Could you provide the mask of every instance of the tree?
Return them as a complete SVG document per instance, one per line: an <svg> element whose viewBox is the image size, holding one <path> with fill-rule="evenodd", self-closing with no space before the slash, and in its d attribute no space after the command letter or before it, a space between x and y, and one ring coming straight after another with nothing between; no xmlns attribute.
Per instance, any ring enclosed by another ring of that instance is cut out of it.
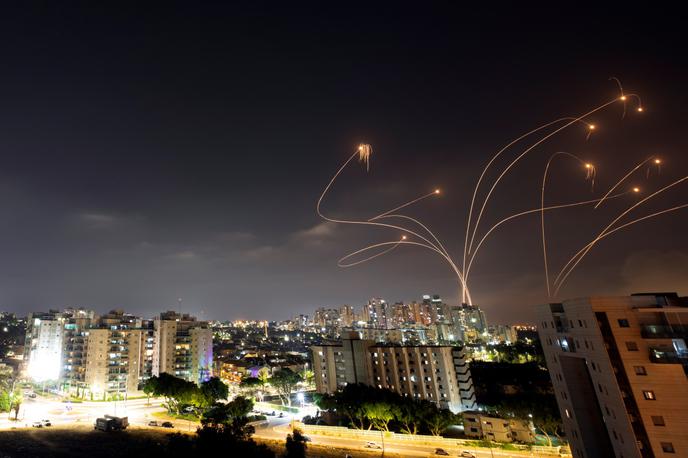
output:
<svg viewBox="0 0 688 458"><path fill-rule="evenodd" d="M0 366L0 412L6 412L4 411L14 412L14 419L17 420L19 411L23 401L23 395L20 388L18 378L14 376L14 372L12 368L4 365Z"/></svg>
<svg viewBox="0 0 688 458"><path fill-rule="evenodd" d="M457 416L447 409L441 409L435 408L434 410L430 410L429 414L425 419L425 423L432 435L439 436L445 431L448 426L458 423L458 419Z"/></svg>
<svg viewBox="0 0 688 458"><path fill-rule="evenodd" d="M311 370L305 369L300 373L303 382L304 382L306 386L310 387L314 386L314 372Z"/></svg>
<svg viewBox="0 0 688 458"><path fill-rule="evenodd" d="M379 430L385 431L389 431L388 423L396 417L396 409L394 405L384 399L382 400L363 403L363 408L366 417L370 422L371 426L372 426Z"/></svg>
<svg viewBox="0 0 688 458"><path fill-rule="evenodd" d="M284 368L274 373L270 379L270 383L276 390L281 400L283 405L291 406L291 394L302 379L299 375L288 368Z"/></svg>
<svg viewBox="0 0 688 458"><path fill-rule="evenodd" d="M147 379L144 383L142 391L146 394L147 398L147 404L150 404L150 397L155 394L158 388L158 378L154 376Z"/></svg>
<svg viewBox="0 0 688 458"><path fill-rule="evenodd" d="M163 396L165 400L164 404L170 413L181 414L181 406L192 404L199 398L199 389L196 384L171 375L167 373L162 373L157 377L150 377L155 380L150 382L154 388L152 393L156 396Z"/></svg>
<svg viewBox="0 0 688 458"><path fill-rule="evenodd" d="M532 420L534 427L540 430L546 438L548 446L552 446L552 442L551 435L553 435L560 439L558 432L563 425L561 419L558 417L545 412L543 413L534 414Z"/></svg>
<svg viewBox="0 0 688 458"><path fill-rule="evenodd" d="M200 387L200 404L206 406L212 405L221 400L227 399L229 392L228 386L217 377L211 377L210 379L202 383Z"/></svg>
<svg viewBox="0 0 688 458"><path fill-rule="evenodd" d="M396 413L396 419L401 425L401 431L407 434L414 435L418 433L420 422L421 424L421 419L419 415L419 409L416 401L406 399L398 407Z"/></svg>
<svg viewBox="0 0 688 458"><path fill-rule="evenodd" d="M239 387L243 392L251 397L255 397L256 393L263 388L264 384L262 380L256 377L246 377L241 380Z"/></svg>
<svg viewBox="0 0 688 458"><path fill-rule="evenodd" d="M299 429L294 429L293 434L289 434L286 439L286 445L285 443L286 453L285 458L306 458L306 453L307 445L305 437Z"/></svg>
<svg viewBox="0 0 688 458"><path fill-rule="evenodd" d="M259 369L257 378L265 385L269 384L270 374L270 369L267 367L261 367L263 368Z"/></svg>

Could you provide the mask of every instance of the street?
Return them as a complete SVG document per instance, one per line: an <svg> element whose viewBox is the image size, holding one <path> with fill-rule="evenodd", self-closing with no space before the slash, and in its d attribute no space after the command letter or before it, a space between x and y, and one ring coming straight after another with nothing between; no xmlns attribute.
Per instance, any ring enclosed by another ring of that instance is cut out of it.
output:
<svg viewBox="0 0 688 458"><path fill-rule="evenodd" d="M106 415L127 416L131 425L147 427L149 421L154 420L159 422L165 421L153 416L154 412L164 412L160 399L151 399L149 404L147 399L138 399L114 402L96 402L68 403L41 397L26 398L21 408L18 422L10 421L5 415L0 421L0 430L18 427L30 427L33 422L47 419L54 425L65 425L70 423L93 424L96 418ZM266 422L255 422L255 439L284 441L286 437L291 431L291 415L282 418L268 416ZM310 443L354 452L358 450L374 451L376 450L364 447L369 438L358 439L309 434ZM411 444L390 439L384 439L385 452L399 454L403 456L424 457L431 456L436 448L432 446ZM496 450L458 447L442 447L454 457L465 450L475 454L477 458L508 457L521 458L539 455L526 455ZM184 420L173 420L174 430L191 432L195 431L197 424ZM383 442L381 438L373 442L381 446Z"/></svg>
<svg viewBox="0 0 688 458"><path fill-rule="evenodd" d="M309 434L310 443L338 449L345 449L351 451L360 450L375 451L364 446L369 439L362 439L344 438ZM256 426L254 437L258 439L285 440L287 434L291 432L290 424L291 418L281 418L269 419L265 426ZM430 456L435 452L435 447L430 446L396 442L385 439L385 452L399 454L403 456L426 457ZM521 458L539 455L528 455L506 452L496 449L491 451L477 448L443 447L452 456L456 456L464 450L470 451L478 458L506 457ZM382 445L382 440L376 440L375 444ZM382 449L379 454L382 455Z"/></svg>

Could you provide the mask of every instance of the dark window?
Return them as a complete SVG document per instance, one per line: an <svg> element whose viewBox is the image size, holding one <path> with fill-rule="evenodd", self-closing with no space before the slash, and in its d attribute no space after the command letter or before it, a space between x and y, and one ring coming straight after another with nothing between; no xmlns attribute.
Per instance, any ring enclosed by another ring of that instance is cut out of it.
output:
<svg viewBox="0 0 688 458"><path fill-rule="evenodd" d="M638 347L637 343L632 341L628 341L627 343L626 341L626 347L628 351L638 351Z"/></svg>
<svg viewBox="0 0 688 458"><path fill-rule="evenodd" d="M643 376L647 375L646 368L643 366L634 366L634 370L636 375L639 375Z"/></svg>
<svg viewBox="0 0 688 458"><path fill-rule="evenodd" d="M630 327L630 325L627 319L619 319L617 320L620 327L626 328Z"/></svg>
<svg viewBox="0 0 688 458"><path fill-rule="evenodd" d="M665 422L663 416L653 416L651 417L652 419L653 425L658 426L665 426Z"/></svg>
<svg viewBox="0 0 688 458"><path fill-rule="evenodd" d="M579 326L579 327L583 327L583 324L581 320L578 320Z"/></svg>
<svg viewBox="0 0 688 458"><path fill-rule="evenodd" d="M670 442L661 442L661 446L663 451L667 453L675 453L675 450L672 443Z"/></svg>
<svg viewBox="0 0 688 458"><path fill-rule="evenodd" d="M643 391L643 395L646 400L656 400L656 398L654 392L655 391L651 391L647 390L649 391Z"/></svg>

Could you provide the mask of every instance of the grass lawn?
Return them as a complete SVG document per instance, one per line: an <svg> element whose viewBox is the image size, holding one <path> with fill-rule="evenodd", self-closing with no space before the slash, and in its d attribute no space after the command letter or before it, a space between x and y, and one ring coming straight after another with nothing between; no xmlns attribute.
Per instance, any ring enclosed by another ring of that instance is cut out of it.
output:
<svg viewBox="0 0 688 458"><path fill-rule="evenodd" d="M151 415L156 418L160 419L164 421L183 420L194 422L199 422L199 418L192 414L183 414L179 415L171 414L165 411L159 411L151 413Z"/></svg>

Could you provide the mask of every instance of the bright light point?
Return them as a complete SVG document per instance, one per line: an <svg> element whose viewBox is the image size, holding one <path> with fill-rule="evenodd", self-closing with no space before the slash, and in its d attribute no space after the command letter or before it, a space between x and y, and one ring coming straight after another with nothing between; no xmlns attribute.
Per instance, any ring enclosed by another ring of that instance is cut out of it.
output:
<svg viewBox="0 0 688 458"><path fill-rule="evenodd" d="M402 240L406 240L407 238L406 234L405 236L404 234L402 237Z"/></svg>
<svg viewBox="0 0 688 458"><path fill-rule="evenodd" d="M359 145L358 149L360 152L363 148L363 145Z"/></svg>
<svg viewBox="0 0 688 458"><path fill-rule="evenodd" d="M655 159L654 162L656 164L661 164L661 160L659 159Z"/></svg>
<svg viewBox="0 0 688 458"><path fill-rule="evenodd" d="M440 189L437 189L433 192L436 194L440 194Z"/></svg>
<svg viewBox="0 0 688 458"><path fill-rule="evenodd" d="M620 100L624 101L626 100L626 96L624 95L620 97Z"/></svg>
<svg viewBox="0 0 688 458"><path fill-rule="evenodd" d="M589 129L590 130L595 130L596 126L594 124L590 124L588 125Z"/></svg>
<svg viewBox="0 0 688 458"><path fill-rule="evenodd" d="M592 168L592 164L588 163L586 163L585 166L586 169L588 169Z"/></svg>
<svg viewBox="0 0 688 458"><path fill-rule="evenodd" d="M633 190L633 192L637 193L640 192L640 188L636 187L634 187Z"/></svg>
<svg viewBox="0 0 688 458"><path fill-rule="evenodd" d="M644 111L643 107L638 107L637 110L638 112L642 112Z"/></svg>

